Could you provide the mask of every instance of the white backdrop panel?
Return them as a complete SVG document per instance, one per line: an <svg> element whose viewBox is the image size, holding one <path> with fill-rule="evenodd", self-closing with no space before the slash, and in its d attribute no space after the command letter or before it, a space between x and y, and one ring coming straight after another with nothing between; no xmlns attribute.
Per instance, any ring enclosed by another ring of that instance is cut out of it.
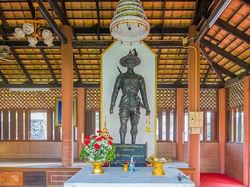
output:
<svg viewBox="0 0 250 187"><path fill-rule="evenodd" d="M116 78L119 74L117 67L119 67L122 72L126 72L127 68L121 66L119 62L120 58L128 54L129 50L136 49L138 56L141 60L141 64L134 68L135 73L142 75L145 79L147 94L148 101L151 112L150 116L151 122L150 126L151 130L150 134L145 132L146 122L145 109L141 108L140 109L141 114L138 126L138 132L136 140L136 144L141 144L148 143L148 155L155 154L155 135L156 109L155 105L156 101L155 97L156 89L156 68L155 70L156 56L145 43L136 43L132 45L122 44L118 41L113 43L110 47L106 49L102 55L102 74L101 81L102 79L101 92L101 119L102 127L106 116L106 125L114 139L114 143L120 143L120 139L119 130L120 126L119 113L119 106L120 98L122 94L121 89L119 92L113 114L109 113L111 98ZM131 144L131 138L130 131L131 125L129 120L128 124L128 128L125 143ZM139 95L141 97L140 92Z"/></svg>

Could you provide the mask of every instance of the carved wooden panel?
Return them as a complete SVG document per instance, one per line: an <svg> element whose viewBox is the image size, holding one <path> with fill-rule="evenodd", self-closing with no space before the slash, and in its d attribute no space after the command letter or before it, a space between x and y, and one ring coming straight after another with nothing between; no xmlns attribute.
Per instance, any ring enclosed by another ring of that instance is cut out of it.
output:
<svg viewBox="0 0 250 187"><path fill-rule="evenodd" d="M55 107L55 105L56 99L61 97L61 90L59 89L51 89L47 91L11 91L8 89L0 89L0 109L50 109ZM77 94L76 90L75 89L74 92L74 98Z"/></svg>
<svg viewBox="0 0 250 187"><path fill-rule="evenodd" d="M200 109L203 110L216 110L218 105L217 100L218 96L217 95L217 89L206 89L204 88L200 90ZM188 94L188 89L185 89L184 94L184 104L185 110L188 110L188 101L189 103Z"/></svg>
<svg viewBox="0 0 250 187"><path fill-rule="evenodd" d="M232 86L227 89L228 97L228 107L229 109L234 108L243 107L243 82L241 82L237 84Z"/></svg>
<svg viewBox="0 0 250 187"><path fill-rule="evenodd" d="M0 186L9 187L13 186L18 187L22 187L23 185L23 172L19 171L21 172L15 171L0 171Z"/></svg>
<svg viewBox="0 0 250 187"><path fill-rule="evenodd" d="M24 185L29 186L45 186L46 184L46 172L38 171L25 171L24 174Z"/></svg>
<svg viewBox="0 0 250 187"><path fill-rule="evenodd" d="M176 89L158 89L157 92L157 104L158 110L162 110L171 109L171 110L176 108Z"/></svg>
<svg viewBox="0 0 250 187"><path fill-rule="evenodd" d="M72 177L73 175L77 173L77 171L48 171L47 174L47 184L50 185L63 185L65 181Z"/></svg>
<svg viewBox="0 0 250 187"><path fill-rule="evenodd" d="M99 110L100 108L100 97L101 99L100 93L100 89L94 88L90 88L92 89L87 89L86 92L86 110Z"/></svg>

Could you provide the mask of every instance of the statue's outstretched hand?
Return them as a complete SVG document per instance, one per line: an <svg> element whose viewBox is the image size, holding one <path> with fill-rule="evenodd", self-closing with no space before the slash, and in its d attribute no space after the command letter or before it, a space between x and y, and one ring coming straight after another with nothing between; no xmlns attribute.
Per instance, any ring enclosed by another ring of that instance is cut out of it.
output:
<svg viewBox="0 0 250 187"><path fill-rule="evenodd" d="M110 114L113 114L113 107L110 107Z"/></svg>

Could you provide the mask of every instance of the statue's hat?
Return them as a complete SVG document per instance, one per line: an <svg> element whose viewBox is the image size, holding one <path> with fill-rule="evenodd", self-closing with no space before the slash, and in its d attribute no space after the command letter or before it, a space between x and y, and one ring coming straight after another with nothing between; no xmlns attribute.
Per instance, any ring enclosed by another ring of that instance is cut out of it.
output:
<svg viewBox="0 0 250 187"><path fill-rule="evenodd" d="M133 60L133 67L134 67L140 64L141 62L140 58L137 56L137 53L135 49L133 49L133 52L135 53L132 53L131 49L128 54L120 59L120 64L125 67L127 67L128 60Z"/></svg>

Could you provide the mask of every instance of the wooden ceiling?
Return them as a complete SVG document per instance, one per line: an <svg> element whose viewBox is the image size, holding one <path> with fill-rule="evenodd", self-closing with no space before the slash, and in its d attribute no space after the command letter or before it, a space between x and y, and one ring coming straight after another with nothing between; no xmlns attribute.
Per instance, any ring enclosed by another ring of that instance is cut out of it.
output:
<svg viewBox="0 0 250 187"><path fill-rule="evenodd" d="M63 38L60 34L56 34L56 27L59 28L64 24L68 24L73 27L74 35L73 43L74 49L74 78L75 86L94 86L98 87L100 83L100 55L104 49L114 41L109 32L109 25L118 1L106 0L56 0L38 0L40 6L39 10L35 11L32 5L32 0L0 0L0 26L1 32L0 45L7 45L11 47L11 57L14 61L6 61L0 60L0 87L30 87L47 86L49 87L60 86L61 78L61 63L60 44ZM208 21L213 18L218 6L224 1L212 0L141 0L147 17L151 26L150 34L145 41L158 56L157 69L158 73L157 80L159 87L181 87L187 85L187 49L182 46L182 38L188 35L188 27L194 23L197 27L198 32L202 37L200 38L201 54L200 76L202 86L207 87L220 87L233 80L241 78L249 73L250 61L250 8L249 1L245 0L231 0L231 2L212 27L206 30L204 28L208 25ZM14 28L20 26L24 23L32 21L35 18L41 21L42 27L53 30L55 38L55 46L50 48L46 47L41 43L35 48L29 48L27 40L18 40L13 36ZM48 14L52 19L52 28L49 22ZM43 15L44 11L47 13L47 17Z"/></svg>

